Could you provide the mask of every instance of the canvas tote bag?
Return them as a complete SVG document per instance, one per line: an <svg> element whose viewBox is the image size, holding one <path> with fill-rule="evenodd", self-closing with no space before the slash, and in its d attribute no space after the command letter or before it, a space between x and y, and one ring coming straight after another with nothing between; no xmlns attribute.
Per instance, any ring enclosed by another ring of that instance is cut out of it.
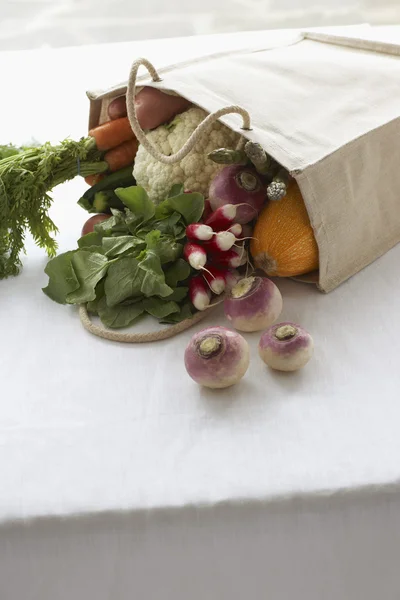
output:
<svg viewBox="0 0 400 600"><path fill-rule="evenodd" d="M157 71L149 66L150 72L138 77L137 86L149 85L183 96L210 113L235 105L250 117L250 129L243 130L243 117L233 112L219 117L222 122L248 139L259 142L267 152L290 172L300 187L319 249L319 271L313 279L321 291L328 292L369 264L400 241L400 43L388 42L373 35L370 28L339 36L330 30L307 31L286 36L283 44L268 44L268 31L263 47L221 53L182 63ZM89 124L90 128L106 119L107 106L113 98L127 91L127 83L102 91L89 91L88 96L91 102Z"/></svg>

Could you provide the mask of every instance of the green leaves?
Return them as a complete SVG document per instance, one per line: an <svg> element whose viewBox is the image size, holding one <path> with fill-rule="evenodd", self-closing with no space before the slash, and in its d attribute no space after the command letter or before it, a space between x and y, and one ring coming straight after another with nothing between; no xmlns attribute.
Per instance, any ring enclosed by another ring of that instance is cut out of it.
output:
<svg viewBox="0 0 400 600"><path fill-rule="evenodd" d="M163 322L175 323L191 316L191 305L187 297L189 288L184 284L192 272L188 263L181 258L187 224L199 219L203 211L204 201L200 194L182 194L183 186L177 185L171 189L169 197L160 205L155 207L148 197L144 189L136 185L111 191L124 206L124 210L111 209L112 217L96 225L93 232L78 239L78 249L58 256L49 262L46 269L49 279L48 286L43 291L51 298L60 303L78 304L86 303L89 311L99 316L105 326L114 328L128 326L146 312Z"/></svg>
<svg viewBox="0 0 400 600"><path fill-rule="evenodd" d="M125 235L127 236L109 237L104 237L102 241L102 247L105 254L111 258L115 257L119 255L124 254L134 249L139 251L143 250L146 246L146 242L139 238L132 236Z"/></svg>
<svg viewBox="0 0 400 600"><path fill-rule="evenodd" d="M147 221L153 217L155 213L155 207L149 198L145 190L140 186L132 186L125 188L116 188L115 193L123 203L131 212L135 217L137 223Z"/></svg>
<svg viewBox="0 0 400 600"><path fill-rule="evenodd" d="M105 281L105 294L107 299L107 303L110 307L114 306L130 297L137 296L141 297L141 282L138 276L139 264L137 260L132 256L128 256L120 259L109 267L108 275Z"/></svg>
<svg viewBox="0 0 400 600"><path fill-rule="evenodd" d="M190 275L191 270L189 264L185 260L180 258L181 259L176 260L174 264L166 271L165 275L165 279L167 284L172 287L176 287L178 282L186 280Z"/></svg>
<svg viewBox="0 0 400 600"><path fill-rule="evenodd" d="M56 257L49 261L45 269L45 273L49 276L49 281L48 286L42 289L44 293L53 300L64 305L66 302L66 297L71 293L78 289L80 285L74 270L72 263L72 256L75 251L70 251Z"/></svg>
<svg viewBox="0 0 400 600"><path fill-rule="evenodd" d="M111 328L119 328L128 326L144 313L144 308L141 302L128 305L119 305L112 307L108 306L105 297L99 302L98 309L98 313L103 324Z"/></svg>
<svg viewBox="0 0 400 600"><path fill-rule="evenodd" d="M94 300L96 296L95 291L96 285L105 274L108 267L108 259L103 255L98 253L80 250L72 254L72 266L79 284L78 288L70 292L66 297L67 302L73 304L77 304Z"/></svg>
<svg viewBox="0 0 400 600"><path fill-rule="evenodd" d="M160 258L152 251L147 251L146 256L141 261L139 265L140 269L144 271L145 275L141 284L141 290L145 296L149 297L155 295L163 297L167 296L172 293L173 290L165 283L165 276L161 266Z"/></svg>

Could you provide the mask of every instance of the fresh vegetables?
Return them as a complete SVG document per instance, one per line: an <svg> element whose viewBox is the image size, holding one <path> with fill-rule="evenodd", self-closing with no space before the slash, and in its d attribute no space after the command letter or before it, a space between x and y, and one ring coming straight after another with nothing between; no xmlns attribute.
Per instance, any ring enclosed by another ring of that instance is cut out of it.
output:
<svg viewBox="0 0 400 600"><path fill-rule="evenodd" d="M147 130L151 130L156 128L163 124L168 122L177 115L189 109L191 102L182 97L166 93L158 89L147 86L144 86L137 94L135 98L136 111L137 117L143 129Z"/></svg>
<svg viewBox="0 0 400 600"><path fill-rule="evenodd" d="M105 122L89 131L89 136L93 137L96 143L97 149L101 151L105 151L114 148L127 141L136 138L131 128L128 117L123 117L115 120Z"/></svg>
<svg viewBox="0 0 400 600"><path fill-rule="evenodd" d="M216 231L227 230L234 224L237 212L237 207L233 204L226 204L221 206L209 215L205 222L205 223L211 227Z"/></svg>
<svg viewBox="0 0 400 600"><path fill-rule="evenodd" d="M106 152L103 159L108 163L109 171L114 172L124 168L130 165L132 171L132 167L138 148L138 141L135 139L131 139L126 141Z"/></svg>
<svg viewBox="0 0 400 600"><path fill-rule="evenodd" d="M108 107L108 115L111 120L113 120L127 116L126 96L122 95L124 96L119 96L113 99L110 103Z"/></svg>
<svg viewBox="0 0 400 600"><path fill-rule="evenodd" d="M318 249L305 205L299 187L293 179L289 184L286 196L281 200L268 203L260 215L255 225L252 239L250 243L250 249L256 266L264 271L267 275L288 277L303 274L317 269L319 260Z"/></svg>
<svg viewBox="0 0 400 600"><path fill-rule="evenodd" d="M250 332L258 331L270 326L279 316L282 310L283 302L281 294L278 288L270 279L252 276L242 279L231 289L224 302L224 308L227 319L230 320L234 328L241 331Z"/></svg>
<svg viewBox="0 0 400 600"><path fill-rule="evenodd" d="M209 240L213 237L214 233L213 229L209 226L204 224L199 223L195 223L190 225L186 228L186 236L191 240L205 241Z"/></svg>
<svg viewBox="0 0 400 600"><path fill-rule="evenodd" d="M266 194L263 182L255 170L250 167L235 166L224 167L212 180L209 191L209 199L212 207L215 211L220 207L226 204L230 204L238 205L235 218L236 222L243 224L248 222L254 219L262 209L265 199Z"/></svg>
<svg viewBox="0 0 400 600"><path fill-rule="evenodd" d="M185 189L196 191L207 196L211 180L221 167L208 159L207 154L218 147L235 147L240 137L239 135L220 122L215 122L210 128L208 134L201 137L191 152L178 163L165 165L160 163L150 155L144 147L140 145L136 158L133 172L138 184L144 187L148 192L150 198L157 203L164 199L173 184L182 184ZM184 112L180 114L171 122L166 125L161 125L147 134L148 140L164 154L170 154L178 152L197 127L206 118L207 113L199 108L190 108Z"/></svg>
<svg viewBox="0 0 400 600"><path fill-rule="evenodd" d="M45 270L50 280L44 291L50 298L59 303L75 304L88 303L88 310L99 316L104 325L111 327L124 327L135 321L143 313L151 314L163 322L175 323L192 316L192 307L188 297L188 284L191 271L189 264L181 258L187 225L200 220L204 207L203 197L198 193L186 194L180 193L173 195L156 207L150 200L144 189L138 186L132 186L125 188L116 188L115 193L125 207L124 211L112 209L112 217L94 226L94 231L80 238L77 249L60 255L50 261Z"/></svg>
<svg viewBox="0 0 400 600"><path fill-rule="evenodd" d="M247 257L247 253L244 248L238 249L232 248L224 252L217 252L210 255L210 263L217 266L227 268L231 268L235 269L242 265L246 263Z"/></svg>
<svg viewBox="0 0 400 600"><path fill-rule="evenodd" d="M207 261L207 256L206 252L203 247L198 244L191 243L187 243L184 248L183 255L193 269L197 270L201 270L205 265Z"/></svg>
<svg viewBox="0 0 400 600"><path fill-rule="evenodd" d="M88 176L84 178L85 182L90 186L93 186L98 183L107 176L103 173L96 173L98 174L88 175Z"/></svg>
<svg viewBox="0 0 400 600"><path fill-rule="evenodd" d="M132 167L130 166L105 176L97 183L85 191L85 192L78 202L80 206L89 212L103 212L110 211L111 208L123 209L124 205L114 191L116 188L129 187L136 183L132 173Z"/></svg>
<svg viewBox="0 0 400 600"><path fill-rule="evenodd" d="M97 148L94 138L84 138L77 142L67 139L58 146L53 146L48 143L5 158L0 161L0 279L17 274L21 266L20 254L24 247L25 230L29 230L37 244L46 250L51 257L55 254L57 245L52 235L57 229L48 212L52 202L48 192L61 183L73 178L79 173L84 177L90 174L106 171L108 167L107 163L101 160L102 155Z"/></svg>
<svg viewBox="0 0 400 600"><path fill-rule="evenodd" d="M216 253L228 251L236 242L236 237L232 232L228 231L220 231L216 233L215 232L214 236L203 244L206 250L212 253Z"/></svg>
<svg viewBox="0 0 400 600"><path fill-rule="evenodd" d="M314 344L311 335L304 329L298 325L289 322L285 322L270 327L262 336L259 343L259 354L262 360L269 366L274 369L284 371L295 371L305 366L312 356Z"/></svg>
<svg viewBox="0 0 400 600"><path fill-rule="evenodd" d="M244 375L248 369L250 352L248 342L238 333L222 327L210 327L195 334L191 339L185 351L185 367L190 377L199 384L211 388L225 388L237 383Z"/></svg>
<svg viewBox="0 0 400 600"><path fill-rule="evenodd" d="M203 276L210 289L214 294L219 295L224 292L227 284L228 270L226 269L222 270L212 265L208 265L206 270Z"/></svg>
<svg viewBox="0 0 400 600"><path fill-rule="evenodd" d="M211 295L210 291L206 284L205 279L200 275L192 277L189 281L189 296L190 300L193 305L197 310L202 311L206 309L210 305Z"/></svg>
<svg viewBox="0 0 400 600"><path fill-rule="evenodd" d="M100 223L110 218L110 214L96 214L89 218L84 224L82 229L81 236L82 237L90 233L94 232L94 228L96 224Z"/></svg>

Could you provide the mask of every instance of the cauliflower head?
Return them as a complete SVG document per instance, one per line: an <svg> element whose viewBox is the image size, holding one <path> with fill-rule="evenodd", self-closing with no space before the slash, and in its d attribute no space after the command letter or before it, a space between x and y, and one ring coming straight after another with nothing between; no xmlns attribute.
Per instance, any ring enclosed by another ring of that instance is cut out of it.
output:
<svg viewBox="0 0 400 600"><path fill-rule="evenodd" d="M178 163L167 165L160 162L153 158L142 145L140 145L135 159L133 174L138 185L144 187L153 202L158 203L165 199L172 185L181 184L188 190L201 193L207 197L210 183L215 174L224 167L215 163L207 157L208 153L219 148L235 148L241 136L217 120L200 138L189 154ZM167 155L173 154L180 150L189 137L208 114L201 108L191 108L177 116L172 122L166 125L162 125L146 134L148 140L163 153Z"/></svg>

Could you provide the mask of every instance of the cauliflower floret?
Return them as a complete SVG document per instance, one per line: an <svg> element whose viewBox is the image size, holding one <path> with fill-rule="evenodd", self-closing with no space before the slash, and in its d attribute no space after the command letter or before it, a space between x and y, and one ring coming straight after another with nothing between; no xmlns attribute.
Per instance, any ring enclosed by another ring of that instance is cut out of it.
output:
<svg viewBox="0 0 400 600"><path fill-rule="evenodd" d="M202 135L188 155L179 162L171 165L166 165L153 158L142 145L140 145L135 159L133 174L138 185L144 187L153 201L158 203L165 199L173 184L182 184L186 190L199 192L207 197L210 183L217 172L222 169L224 165L219 165L208 159L207 154L218 148L234 148L238 143L240 136L221 123L217 121ZM169 155L177 153L200 123L204 120L207 115L205 111L199 108L191 108L175 118L173 122L166 126L162 125L147 134L148 140L164 154Z"/></svg>

